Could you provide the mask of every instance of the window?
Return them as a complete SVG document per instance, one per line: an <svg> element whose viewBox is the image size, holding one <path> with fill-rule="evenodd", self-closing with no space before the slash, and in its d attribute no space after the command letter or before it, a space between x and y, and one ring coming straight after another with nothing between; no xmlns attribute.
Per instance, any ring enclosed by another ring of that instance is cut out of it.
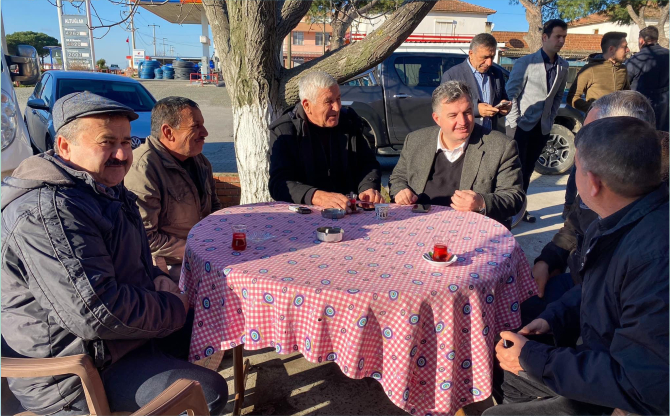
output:
<svg viewBox="0 0 670 416"><path fill-rule="evenodd" d="M293 32L292 37L292 44L295 45L303 45L304 43L304 32Z"/></svg>
<svg viewBox="0 0 670 416"><path fill-rule="evenodd" d="M50 75L46 73L44 73L37 85L35 87L33 93L34 98L41 98L41 90L43 89L45 81Z"/></svg>
<svg viewBox="0 0 670 416"><path fill-rule="evenodd" d="M455 28L453 22L435 21L436 27L436 34L445 35L454 35L454 30Z"/></svg>
<svg viewBox="0 0 670 416"><path fill-rule="evenodd" d="M49 107L52 103L53 81L53 77L49 75L48 79L43 80L44 86L44 87L41 93L41 97Z"/></svg>
<svg viewBox="0 0 670 416"><path fill-rule="evenodd" d="M599 29L594 29L593 34L599 34Z"/></svg>
<svg viewBox="0 0 670 416"><path fill-rule="evenodd" d="M144 87L140 84L126 82L77 79L61 79L58 83L58 98L74 92L87 91L113 100L130 107L135 111L151 111L155 103L155 101Z"/></svg>
<svg viewBox="0 0 670 416"><path fill-rule="evenodd" d="M436 87L440 84L443 73L453 66L462 63L466 56L461 57L413 56L403 56L397 58L394 63L395 70L402 82L406 85L412 87Z"/></svg>
<svg viewBox="0 0 670 416"><path fill-rule="evenodd" d="M316 45L323 45L324 34L322 33L316 33L316 39L315 37ZM325 34L326 43L324 44L329 45L330 43L330 34Z"/></svg>
<svg viewBox="0 0 670 416"><path fill-rule="evenodd" d="M369 74L362 76L351 80L341 85L356 86L373 86L374 84Z"/></svg>

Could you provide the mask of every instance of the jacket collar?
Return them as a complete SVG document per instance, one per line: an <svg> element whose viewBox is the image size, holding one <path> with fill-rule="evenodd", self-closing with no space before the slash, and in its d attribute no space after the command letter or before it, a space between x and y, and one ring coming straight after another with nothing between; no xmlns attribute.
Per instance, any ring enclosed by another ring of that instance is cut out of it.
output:
<svg viewBox="0 0 670 416"><path fill-rule="evenodd" d="M171 155L166 147L162 143L159 139L152 135L147 137L147 141L149 144L149 146L153 148L161 159L163 165L167 168L182 169L175 158Z"/></svg>
<svg viewBox="0 0 670 416"><path fill-rule="evenodd" d="M612 234L625 227L633 223L638 221L653 211L657 209L662 205L668 203L668 190L664 184L663 184L657 188L657 189L642 197L636 202L634 207L618 222L618 224L601 234L604 236Z"/></svg>
<svg viewBox="0 0 670 416"><path fill-rule="evenodd" d="M471 189L472 186L479 170L480 163L484 153L482 147L484 144L485 139L484 132L481 126L476 123L468 141L468 145L465 152L462 173L461 172L460 189Z"/></svg>

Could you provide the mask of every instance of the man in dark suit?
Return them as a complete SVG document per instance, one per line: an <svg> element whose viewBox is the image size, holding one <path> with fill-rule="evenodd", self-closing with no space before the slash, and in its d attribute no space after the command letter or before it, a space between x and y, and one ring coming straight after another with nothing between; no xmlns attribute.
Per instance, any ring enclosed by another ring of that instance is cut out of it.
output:
<svg viewBox="0 0 670 416"><path fill-rule="evenodd" d="M477 212L495 219L510 229L511 223L510 218L521 210L525 198L521 168L516 142L500 132L494 131L485 133L482 127L474 123L473 104L468 86L461 81L447 81L436 88L432 96L433 118L437 126L425 128L411 133L407 136L400 158L390 177L390 192L396 203L406 205L417 203L427 203L450 206L456 210Z"/></svg>
<svg viewBox="0 0 670 416"><path fill-rule="evenodd" d="M472 99L475 104L473 108L477 124L481 124L486 132L498 129L498 119L507 115L511 107L505 88L505 82L502 70L492 65L496 53L497 45L496 39L490 34L482 33L475 36L471 42L468 57L463 63L454 66L444 73L442 77L442 83L452 80L461 81L468 85Z"/></svg>

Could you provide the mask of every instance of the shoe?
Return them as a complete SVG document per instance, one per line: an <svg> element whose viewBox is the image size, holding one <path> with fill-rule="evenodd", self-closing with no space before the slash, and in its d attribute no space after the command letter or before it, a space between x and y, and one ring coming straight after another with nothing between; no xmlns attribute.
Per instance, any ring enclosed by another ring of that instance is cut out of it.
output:
<svg viewBox="0 0 670 416"><path fill-rule="evenodd" d="M535 223L536 221L536 217L532 215L530 215L527 211L523 218L523 221L530 223Z"/></svg>

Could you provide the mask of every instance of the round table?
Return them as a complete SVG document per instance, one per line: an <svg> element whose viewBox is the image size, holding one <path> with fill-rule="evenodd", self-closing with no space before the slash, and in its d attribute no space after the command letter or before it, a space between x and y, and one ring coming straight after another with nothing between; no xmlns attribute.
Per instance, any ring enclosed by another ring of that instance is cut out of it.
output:
<svg viewBox="0 0 670 416"><path fill-rule="evenodd" d="M392 403L413 414L424 415L452 414L466 404L486 399L491 393L491 385L495 336L499 331L520 326L519 304L537 291L524 253L510 232L496 221L477 213L456 211L447 207L433 206L429 213L414 214L408 206L390 205L388 219L378 219L373 211L348 215L339 220L323 219L317 207L308 215L291 212L285 203L265 203L227 208L210 215L195 226L188 237L180 284L196 311L190 353L190 360L202 359L220 349L233 348L241 344L249 351L273 346L280 355L299 351L310 362L334 361L349 378L371 377L379 381ZM421 255L432 250L432 238L435 234L450 238L449 250L459 257L455 263L446 267L435 266L423 260ZM249 233L269 237L266 241L247 241L247 249L241 252L233 251L231 245L233 224L246 224ZM328 225L344 228L344 241L337 243L322 243L316 239L316 228Z"/></svg>

